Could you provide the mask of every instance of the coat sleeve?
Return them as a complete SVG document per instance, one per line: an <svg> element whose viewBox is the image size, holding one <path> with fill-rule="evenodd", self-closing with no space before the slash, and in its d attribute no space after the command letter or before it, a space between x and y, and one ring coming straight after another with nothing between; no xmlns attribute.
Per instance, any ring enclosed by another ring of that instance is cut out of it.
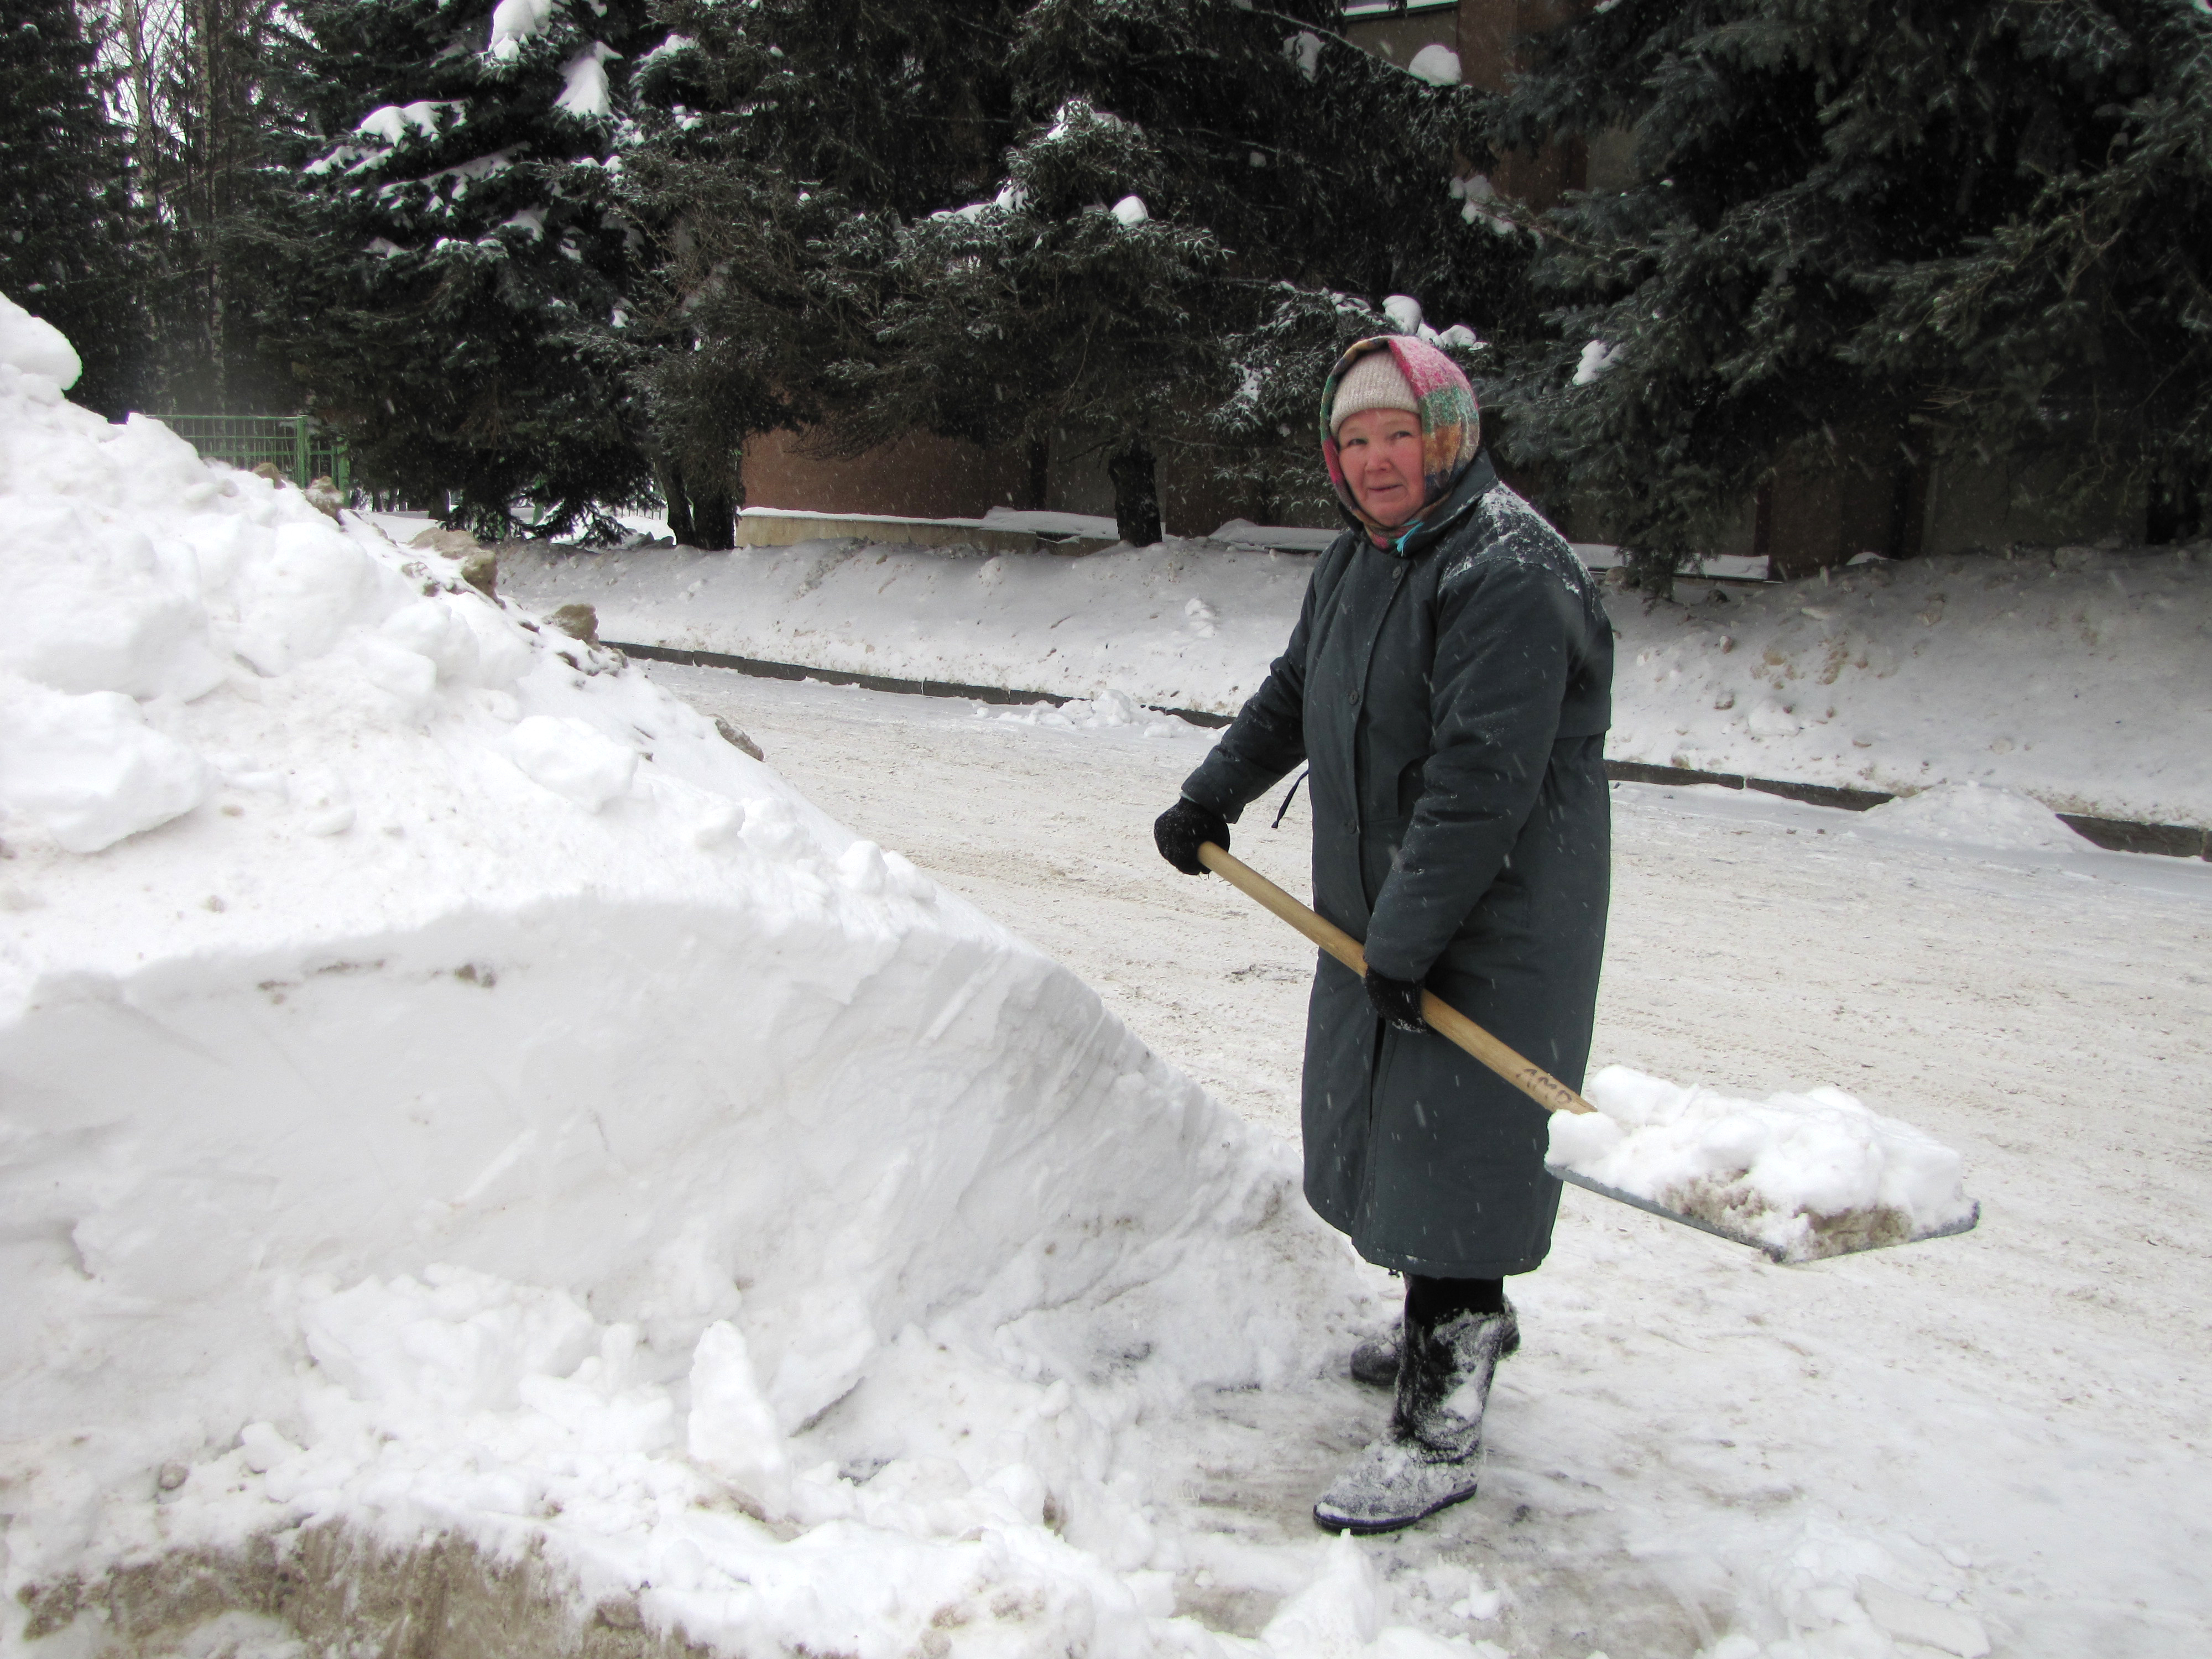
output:
<svg viewBox="0 0 2212 1659"><path fill-rule="evenodd" d="M1418 981L1427 973L1502 870L1538 797L1557 734L1582 612L1581 598L1543 563L1510 557L1471 561L1441 583L1431 698L1432 748L1422 770L1422 787L1396 860L1376 898L1364 949L1370 966L1389 977Z"/></svg>
<svg viewBox="0 0 2212 1659"><path fill-rule="evenodd" d="M1244 807L1306 758L1304 708L1308 647L1323 576L1333 560L1325 559L1310 582L1299 617L1283 653L1273 662L1267 680L1248 701L1204 762L1183 781L1182 794L1219 812L1226 820L1236 823Z"/></svg>

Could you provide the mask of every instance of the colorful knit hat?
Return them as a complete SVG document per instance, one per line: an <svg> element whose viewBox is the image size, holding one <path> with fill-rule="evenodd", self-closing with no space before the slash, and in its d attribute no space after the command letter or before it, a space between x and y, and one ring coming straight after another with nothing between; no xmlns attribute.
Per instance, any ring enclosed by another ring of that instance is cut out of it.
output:
<svg viewBox="0 0 2212 1659"><path fill-rule="evenodd" d="M1479 405L1465 374L1443 351L1408 335L1385 335L1357 341L1340 358L1323 388L1319 411L1322 453L1331 483L1345 509L1372 532L1387 536L1402 535L1407 526L1385 527L1360 510L1344 476L1332 418L1340 386L1365 357L1387 349L1413 393L1423 437L1424 508L1447 495L1477 453L1480 443ZM1396 407L1395 400L1367 406Z"/></svg>

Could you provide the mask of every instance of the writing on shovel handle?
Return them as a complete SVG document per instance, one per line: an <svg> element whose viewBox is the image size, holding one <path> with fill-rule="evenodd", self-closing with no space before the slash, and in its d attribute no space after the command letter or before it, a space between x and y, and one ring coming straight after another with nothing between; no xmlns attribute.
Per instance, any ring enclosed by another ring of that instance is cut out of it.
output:
<svg viewBox="0 0 2212 1659"><path fill-rule="evenodd" d="M1583 1097L1425 988L1421 1012L1431 1026L1547 1110L1585 1113L1595 1110ZM1215 843L1200 845L1197 854L1200 863L1294 927L1343 964L1364 977L1367 967L1360 943Z"/></svg>

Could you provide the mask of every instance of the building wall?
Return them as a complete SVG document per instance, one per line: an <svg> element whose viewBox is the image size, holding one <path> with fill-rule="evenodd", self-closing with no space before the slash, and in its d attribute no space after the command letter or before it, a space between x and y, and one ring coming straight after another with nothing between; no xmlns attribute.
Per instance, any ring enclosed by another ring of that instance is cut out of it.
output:
<svg viewBox="0 0 2212 1659"><path fill-rule="evenodd" d="M828 514L862 514L916 518L978 518L997 506L1112 516L1113 494L1103 447L1093 439L1064 435L1048 457L1047 487L1040 498L1035 491L1028 454L1012 450L990 450L917 432L858 458L830 460L805 454L804 434L775 433L755 439L746 447L744 466L747 506ZM1201 466L1163 455L1158 465L1163 516L1171 534L1204 536L1230 519L1251 516L1248 507L1210 481Z"/></svg>
<svg viewBox="0 0 2212 1659"><path fill-rule="evenodd" d="M2000 549L2015 543L2051 544L2094 540L2110 533L2139 543L2146 533L2147 505L2141 490L2116 485L2071 507L2058 507L2052 495L2063 476L2063 463L2053 460L2024 464L2000 461L1979 465L1963 460L1936 469L1928 483L1920 521L1921 552L1941 553Z"/></svg>
<svg viewBox="0 0 2212 1659"><path fill-rule="evenodd" d="M1203 466L1169 451L1157 458L1162 517L1168 533L1190 537L1205 536L1233 518L1255 518L1254 507L1209 479ZM1049 462L1049 485L1043 505L1050 510L1111 517L1114 510L1112 485L1106 469L1106 453L1096 434L1061 434L1054 444ZM1314 465L1322 465L1316 451Z"/></svg>
<svg viewBox="0 0 2212 1659"><path fill-rule="evenodd" d="M747 506L837 514L865 514L922 518L979 517L995 506L1029 506L1030 479L1025 457L1010 451L988 451L969 444L916 432L854 459L825 459L805 454L802 434L778 431L755 439L746 446L744 471Z"/></svg>
<svg viewBox="0 0 2212 1659"><path fill-rule="evenodd" d="M1438 43L1459 50L1461 5L1450 0L1437 3L1411 0L1401 10L1383 3L1347 8L1341 31L1345 38L1356 46L1403 68L1423 46Z"/></svg>

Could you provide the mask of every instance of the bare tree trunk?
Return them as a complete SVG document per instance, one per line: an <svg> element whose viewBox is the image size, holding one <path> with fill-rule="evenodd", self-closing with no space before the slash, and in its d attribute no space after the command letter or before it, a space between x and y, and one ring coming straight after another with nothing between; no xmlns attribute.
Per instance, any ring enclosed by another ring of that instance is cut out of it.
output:
<svg viewBox="0 0 2212 1659"><path fill-rule="evenodd" d="M693 497L693 522L696 538L690 544L705 550L726 550L734 546L734 531L737 509L726 486L698 491Z"/></svg>
<svg viewBox="0 0 2212 1659"><path fill-rule="evenodd" d="M680 466L672 459L658 464L654 471L665 507L665 514L671 535L679 546L697 546L690 506Z"/></svg>
<svg viewBox="0 0 2212 1659"><path fill-rule="evenodd" d="M1030 441L1025 448L1028 476L1025 507L1032 512L1048 509L1049 498L1049 441L1044 437Z"/></svg>
<svg viewBox="0 0 2212 1659"><path fill-rule="evenodd" d="M216 410L228 414L228 374L223 336L223 294L217 228L222 219L217 183L221 173L221 90L217 79L218 0L201 0L197 10L197 25L200 102L203 222L201 254L207 271L207 304L204 319L206 343Z"/></svg>
<svg viewBox="0 0 2212 1659"><path fill-rule="evenodd" d="M1132 546L1143 547L1158 544L1163 538L1163 523L1158 500L1156 459L1141 434L1133 434L1108 461L1108 472L1113 486L1117 535Z"/></svg>

